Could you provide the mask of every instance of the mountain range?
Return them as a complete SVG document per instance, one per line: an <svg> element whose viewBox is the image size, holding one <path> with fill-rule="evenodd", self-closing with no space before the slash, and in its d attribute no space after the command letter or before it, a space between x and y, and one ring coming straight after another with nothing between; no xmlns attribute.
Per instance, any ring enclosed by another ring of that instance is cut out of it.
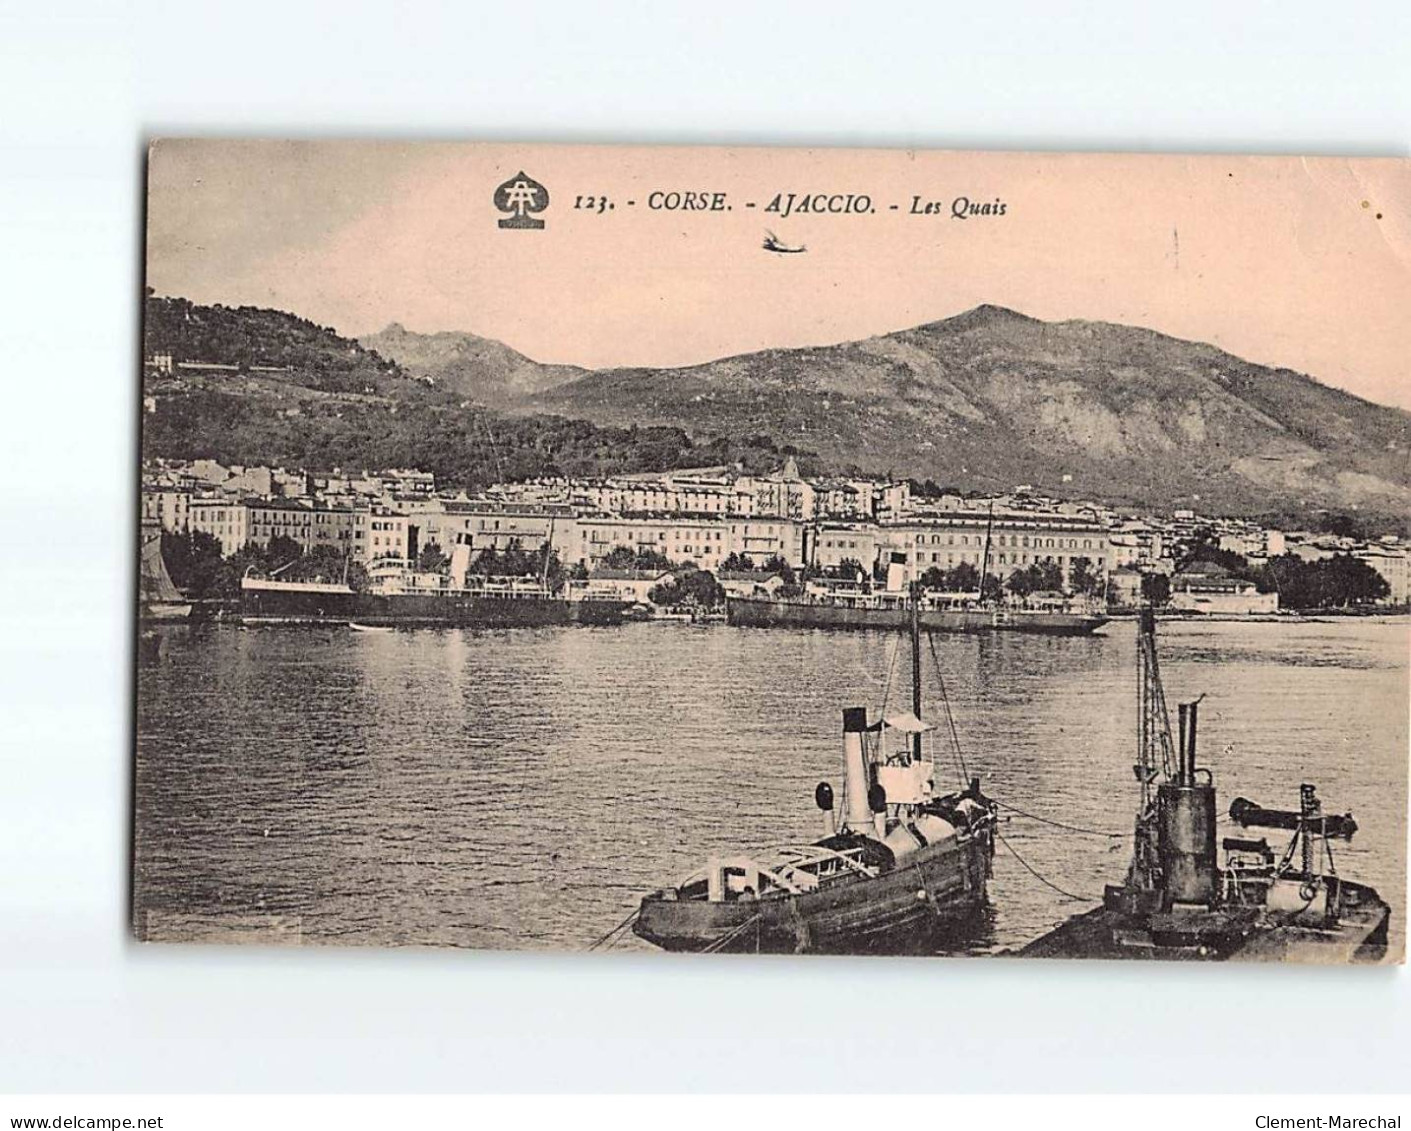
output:
<svg viewBox="0 0 1411 1131"><path fill-rule="evenodd" d="M1046 493L1101 498L1116 503L1238 514L1354 510L1404 521L1411 509L1411 413L1366 401L1293 371L1253 364L1205 343L1177 339L1143 328L1092 321L1044 321L988 304L946 319L857 341L803 348L765 350L679 368L588 369L538 363L499 342L467 333L416 334L395 324L360 341L414 376L512 415L559 414L602 426L671 425L698 437L768 434L778 442L811 451L833 469L911 477L969 489L1011 488L1025 482Z"/></svg>

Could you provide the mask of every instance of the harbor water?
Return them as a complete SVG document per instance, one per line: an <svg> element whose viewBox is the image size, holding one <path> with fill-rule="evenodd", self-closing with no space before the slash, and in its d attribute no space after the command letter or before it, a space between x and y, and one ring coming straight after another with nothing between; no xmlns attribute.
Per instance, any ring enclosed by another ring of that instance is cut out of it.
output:
<svg viewBox="0 0 1411 1131"><path fill-rule="evenodd" d="M600 628L354 632L339 628L170 627L138 673L134 911L137 935L148 940L584 949L625 918L646 892L679 878L712 853L817 839L822 821L811 799L818 780L840 784L840 714L843 706L896 707L909 697L909 659L900 634L745 629L649 623ZM1119 620L1094 637L938 636L933 640L965 765L1007 809L990 889L991 912L963 952L982 954L1014 949L1100 899L1104 884L1122 879L1135 807L1135 624ZM1361 828L1350 845L1334 847L1339 872L1374 886L1393 907L1390 952L1404 947L1408 673L1408 624L1351 619L1310 622L1160 624L1158 642L1169 708L1201 694L1200 761L1215 772L1222 816L1238 795L1271 807L1296 808L1300 782L1314 782L1328 812L1353 812ZM944 787L961 777L925 642L927 703ZM622 948L649 949L629 935Z"/></svg>

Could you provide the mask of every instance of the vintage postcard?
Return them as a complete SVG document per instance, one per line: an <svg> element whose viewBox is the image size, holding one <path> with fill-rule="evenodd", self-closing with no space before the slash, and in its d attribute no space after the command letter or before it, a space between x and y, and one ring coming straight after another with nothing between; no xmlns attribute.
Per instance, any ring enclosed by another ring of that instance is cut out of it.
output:
<svg viewBox="0 0 1411 1131"><path fill-rule="evenodd" d="M1411 440L1411 162L1392 160L170 139L150 147L143 330L132 929L141 940L565 950L1401 962L1405 946Z"/></svg>

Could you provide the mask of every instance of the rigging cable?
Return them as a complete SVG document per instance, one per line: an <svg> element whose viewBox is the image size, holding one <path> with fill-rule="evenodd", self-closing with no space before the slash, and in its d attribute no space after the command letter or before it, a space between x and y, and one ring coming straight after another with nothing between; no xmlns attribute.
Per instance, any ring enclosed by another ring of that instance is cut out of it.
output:
<svg viewBox="0 0 1411 1131"><path fill-rule="evenodd" d="M970 778L958 738L958 734L945 685L944 676L939 661L934 641L934 635L928 631L927 636L931 654L936 669L944 708L961 777L962 788L968 786Z"/></svg>
<svg viewBox="0 0 1411 1131"><path fill-rule="evenodd" d="M888 666L881 703L879 710L881 714L885 715L886 708L889 697L892 680L896 667L902 639L899 635L894 644L891 659Z"/></svg>
<svg viewBox="0 0 1411 1131"><path fill-rule="evenodd" d="M1061 829L1077 833L1103 837L1111 839L1124 839L1128 834L1124 832L1116 832L1087 828L1060 822L1022 809L1005 801L993 799L998 805L1019 815Z"/></svg>
<svg viewBox="0 0 1411 1131"><path fill-rule="evenodd" d="M1076 901L1093 902L1093 897L1078 895L1062 888L1045 877L1025 860L1001 833L996 829L994 834L997 838L1026 870L1038 880L1062 896Z"/></svg>

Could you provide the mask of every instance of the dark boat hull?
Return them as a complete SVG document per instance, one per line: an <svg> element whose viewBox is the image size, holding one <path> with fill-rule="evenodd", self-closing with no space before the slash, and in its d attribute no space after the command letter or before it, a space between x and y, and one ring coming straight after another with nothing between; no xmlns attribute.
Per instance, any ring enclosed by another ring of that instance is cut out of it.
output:
<svg viewBox="0 0 1411 1131"><path fill-rule="evenodd" d="M139 621L143 623L172 623L183 622L191 619L193 606L190 602L173 601L169 602L153 601L142 601L139 606Z"/></svg>
<svg viewBox="0 0 1411 1131"><path fill-rule="evenodd" d="M632 930L641 938L668 951L714 951L772 953L915 953L951 938L963 937L978 919L985 904L985 884L989 864L979 841L925 846L876 877L853 876L830 883L813 892L725 902L673 899L661 893L645 898Z"/></svg>
<svg viewBox="0 0 1411 1131"><path fill-rule="evenodd" d="M1288 961L1322 964L1377 963L1386 957L1390 908L1371 887L1340 879L1344 909L1335 928L1273 921L1264 916L1239 916L1238 909L1182 916L1130 916L1108 905L1073 917L1018 951L1019 957L1183 960L1190 961Z"/></svg>
<svg viewBox="0 0 1411 1131"><path fill-rule="evenodd" d="M449 594L380 594L250 589L242 591L241 618L247 624L343 624L351 622L372 626L502 628L586 624L612 624L621 622L627 602L596 600L571 602L563 598L543 595Z"/></svg>
<svg viewBox="0 0 1411 1131"><path fill-rule="evenodd" d="M885 608L859 607L799 601L733 597L727 599L727 621L738 627L900 630L910 627L910 611L907 607ZM990 609L923 609L918 614L921 630L933 632L976 633L1003 631L1046 635L1077 636L1088 635L1108 622L1108 618L1098 614Z"/></svg>

